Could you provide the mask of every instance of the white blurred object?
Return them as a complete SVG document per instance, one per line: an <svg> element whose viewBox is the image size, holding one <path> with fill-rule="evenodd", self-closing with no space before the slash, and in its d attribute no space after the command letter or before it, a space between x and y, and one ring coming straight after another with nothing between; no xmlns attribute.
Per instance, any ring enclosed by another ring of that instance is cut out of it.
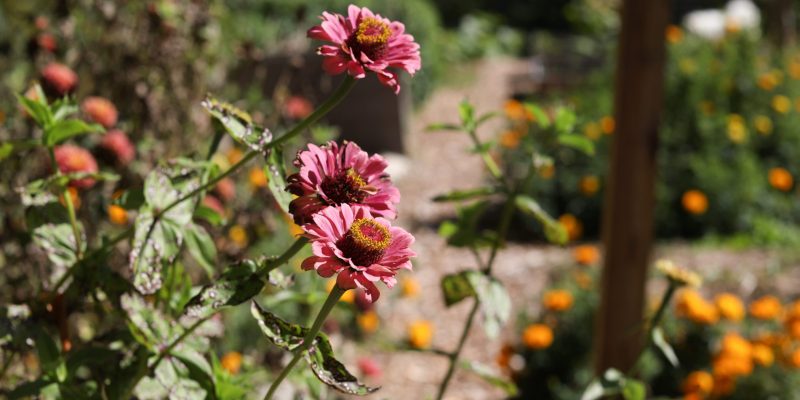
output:
<svg viewBox="0 0 800 400"><path fill-rule="evenodd" d="M407 175L411 167L411 161L405 156L401 154L395 153L386 153L382 156L387 160L388 165L385 171L394 181L401 179Z"/></svg>
<svg viewBox="0 0 800 400"><path fill-rule="evenodd" d="M741 29L758 29L760 26L760 12L757 6L750 0L732 0L725 6L725 12L726 22Z"/></svg>
<svg viewBox="0 0 800 400"><path fill-rule="evenodd" d="M725 33L726 16L721 10L713 9L699 10L693 11L686 15L684 19L684 24L687 30L691 33L706 39L713 40L717 40L723 37Z"/></svg>

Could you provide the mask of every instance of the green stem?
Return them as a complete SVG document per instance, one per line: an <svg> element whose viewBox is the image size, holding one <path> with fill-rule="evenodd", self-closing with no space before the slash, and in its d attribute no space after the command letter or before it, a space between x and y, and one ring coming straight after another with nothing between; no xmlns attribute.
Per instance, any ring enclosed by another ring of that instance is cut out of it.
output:
<svg viewBox="0 0 800 400"><path fill-rule="evenodd" d="M74 250L78 260L80 260L82 256L82 240L77 222L74 204L73 205L72 199L67 186L64 190L62 194L68 213L69 219L75 239L76 247ZM56 161L53 147L48 147L49 154L51 159L52 168L57 176L61 176L62 174Z"/></svg>
<svg viewBox="0 0 800 400"><path fill-rule="evenodd" d="M478 310L480 306L480 302L476 299L463 328L458 344L455 350L449 354L449 365L445 377L440 385L436 400L442 399L453 376L455 369ZM518 192L516 189L510 193L504 205L500 221L498 227L498 232L497 241L493 243L490 255L485 267L480 270L487 276L491 276L492 269L499 248L503 243L507 235L515 204L515 200Z"/></svg>
<svg viewBox="0 0 800 400"><path fill-rule="evenodd" d="M283 369L277 378L271 385L263 400L270 400L281 383L288 375L307 349L312 345L329 313L332 310L346 290L342 289L337 285L335 285L318 314L312 326L307 333L303 340L302 344L295 348L293 357L289 363Z"/></svg>
<svg viewBox="0 0 800 400"><path fill-rule="evenodd" d="M644 357L643 357L648 348L653 344L653 334L655 330L659 325L669 303L677 288L677 285L671 281L669 281L669 286L662 297L661 302L648 327L645 343L636 361L629 371L627 375L632 376L638 369Z"/></svg>
<svg viewBox="0 0 800 400"><path fill-rule="evenodd" d="M212 314L199 319L193 324L188 328L177 338L166 347L159 352L158 356L149 367L150 373L154 372L158 365L166 356L170 354L172 350L201 325L210 318L214 314Z"/></svg>
<svg viewBox="0 0 800 400"><path fill-rule="evenodd" d="M501 170L492 158L490 154L482 149L483 144L482 143L477 136L477 132L472 128L468 133L476 149L480 149L480 154L483 161L485 165L493 177L499 181L503 182Z"/></svg>
<svg viewBox="0 0 800 400"><path fill-rule="evenodd" d="M257 275L266 277L271 271L277 268L286 263L293 257L308 243L308 239L304 237L299 237L284 253L280 255L277 259L269 261L264 267L257 272Z"/></svg>

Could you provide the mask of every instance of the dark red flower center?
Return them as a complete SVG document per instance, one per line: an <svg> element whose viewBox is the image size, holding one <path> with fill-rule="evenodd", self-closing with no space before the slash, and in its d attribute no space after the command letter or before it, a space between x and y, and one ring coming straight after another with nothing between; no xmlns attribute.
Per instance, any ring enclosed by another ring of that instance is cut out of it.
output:
<svg viewBox="0 0 800 400"><path fill-rule="evenodd" d="M345 257L350 258L356 266L369 266L377 262L382 258L385 251L389 246L391 242L391 235L388 229L383 225L371 218L361 218L354 221L350 228L343 238L338 241L337 245L342 251Z"/></svg>
<svg viewBox="0 0 800 400"><path fill-rule="evenodd" d="M334 175L326 177L319 186L330 204L331 205L349 203L362 203L370 192L363 190L366 186L366 182L351 168L341 171Z"/></svg>
<svg viewBox="0 0 800 400"><path fill-rule="evenodd" d="M366 54L370 59L374 61L382 58L386 53L391 32L389 26L384 22L377 18L371 17L366 17L360 21L357 28L346 41L347 46L358 56L360 52Z"/></svg>

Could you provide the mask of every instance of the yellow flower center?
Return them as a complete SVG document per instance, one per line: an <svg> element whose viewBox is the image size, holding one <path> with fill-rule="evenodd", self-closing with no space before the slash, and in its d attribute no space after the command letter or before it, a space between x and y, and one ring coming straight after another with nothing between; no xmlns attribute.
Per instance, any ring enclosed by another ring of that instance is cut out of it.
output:
<svg viewBox="0 0 800 400"><path fill-rule="evenodd" d="M372 17L366 17L361 20L356 30L347 41L347 45L355 52L366 54L372 61L380 58L385 54L388 42L391 35L391 31L388 25L379 19Z"/></svg>
<svg viewBox="0 0 800 400"><path fill-rule="evenodd" d="M369 266L379 261L391 242L391 235L389 231L385 226L371 218L361 218L354 221L350 228L343 238L337 244L339 248L343 251L344 255L352 260L355 265L362 266Z"/></svg>

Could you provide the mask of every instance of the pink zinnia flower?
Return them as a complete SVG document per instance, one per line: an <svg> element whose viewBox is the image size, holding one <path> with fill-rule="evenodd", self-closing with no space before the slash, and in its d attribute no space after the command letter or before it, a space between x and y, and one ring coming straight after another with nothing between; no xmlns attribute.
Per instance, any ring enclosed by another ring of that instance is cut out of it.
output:
<svg viewBox="0 0 800 400"><path fill-rule="evenodd" d="M93 96L85 99L82 103L82 109L90 119L108 129L112 127L117 123L118 115L118 111L112 102L105 98Z"/></svg>
<svg viewBox="0 0 800 400"><path fill-rule="evenodd" d="M115 129L105 133L99 146L112 154L116 162L123 166L128 164L135 159L136 151L135 147L125 133L119 130Z"/></svg>
<svg viewBox="0 0 800 400"><path fill-rule="evenodd" d="M288 118L297 120L305 118L314 111L314 107L309 100L302 96L295 95L288 98L283 108L283 112Z"/></svg>
<svg viewBox="0 0 800 400"><path fill-rule="evenodd" d="M72 91L76 86L78 82L78 76L74 71L65 65L53 62L44 67L41 72L45 84L45 88L50 89L57 95L63 95Z"/></svg>
<svg viewBox="0 0 800 400"><path fill-rule="evenodd" d="M326 278L337 274L337 285L343 289L361 288L365 290L367 300L372 303L381 295L374 282L382 281L390 288L396 284L395 274L401 269L412 269L410 258L417 255L409 248L414 241L413 235L398 227L392 227L387 219L379 217L373 218L368 208L344 204L338 207L329 207L313 216L313 223L302 226L312 243L312 256L303 261L302 266L304 270L316 270L319 275Z"/></svg>
<svg viewBox="0 0 800 400"><path fill-rule="evenodd" d="M94 158L89 151L80 147L72 145L63 145L55 147L54 154L56 163L60 171L65 174L78 172L95 173L98 171L98 166ZM91 178L85 178L70 181L69 185L73 187L85 189L91 188L95 184L95 180Z"/></svg>
<svg viewBox="0 0 800 400"><path fill-rule="evenodd" d="M323 68L328 74L336 75L346 71L355 78L360 79L365 77L365 69L375 72L381 83L393 89L395 93L399 93L400 87L396 72L388 71L389 67L403 69L412 75L421 68L419 46L411 35L406 33L404 25L400 22L392 21L372 12L368 9L349 5L347 18L341 15L323 12L321 24L310 29L307 34L310 38L333 43L335 45L324 45L318 48L318 54L324 56Z"/></svg>
<svg viewBox="0 0 800 400"><path fill-rule="evenodd" d="M289 208L297 224L301 225L310 221L312 215L326 207L342 204L361 204L369 208L371 213L389 219L396 218L395 204L399 202L400 196L399 190L394 186L385 170L388 165L384 158L377 154L370 156L353 142L348 142L341 146L332 141L320 147L312 144L308 144L308 150L299 152L295 164L300 170L287 178L288 183L287 190L298 197L291 202Z"/></svg>

